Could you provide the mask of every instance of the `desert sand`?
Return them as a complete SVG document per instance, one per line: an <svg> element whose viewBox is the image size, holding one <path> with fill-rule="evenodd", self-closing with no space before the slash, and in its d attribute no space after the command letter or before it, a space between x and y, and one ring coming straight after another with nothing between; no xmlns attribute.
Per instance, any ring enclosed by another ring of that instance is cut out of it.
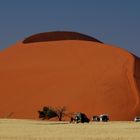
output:
<svg viewBox="0 0 140 140"><path fill-rule="evenodd" d="M140 138L139 131L140 133L140 127L139 123L131 122L115 122L101 123L103 122L94 123L92 122L88 124L70 124L67 122L54 122L40 121L11 119L0 119L0 139L3 140L139 140Z"/></svg>
<svg viewBox="0 0 140 140"><path fill-rule="evenodd" d="M83 112L87 114L90 119L93 115L108 114L111 120L133 120L135 116L140 115L140 74L139 75L140 67L140 62L139 58L125 50L117 47L104 44L99 41L80 40L72 38L71 40L61 38L60 40L42 41L43 42L38 41L28 42L21 41L0 52L0 117L22 118L33 119L37 119L38 117L37 111L46 105L58 107L59 106L65 106L69 112Z"/></svg>

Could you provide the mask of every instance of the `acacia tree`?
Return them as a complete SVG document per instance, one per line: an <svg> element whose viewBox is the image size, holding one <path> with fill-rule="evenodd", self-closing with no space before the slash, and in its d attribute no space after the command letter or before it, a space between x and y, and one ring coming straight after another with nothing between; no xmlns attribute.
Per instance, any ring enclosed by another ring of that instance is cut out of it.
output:
<svg viewBox="0 0 140 140"><path fill-rule="evenodd" d="M39 119L40 118L44 119L42 120L46 119L50 119L56 117L58 117L59 121L62 121L62 118L66 115L65 111L66 113L66 107L62 106L64 107L53 108L48 106L44 106L43 109L43 111L38 111L39 115Z"/></svg>
<svg viewBox="0 0 140 140"><path fill-rule="evenodd" d="M64 106L62 107L60 107L55 109L57 116L60 122L61 120L62 122L62 118L66 115L66 107Z"/></svg>
<svg viewBox="0 0 140 140"><path fill-rule="evenodd" d="M44 119L42 120L46 119L50 119L54 117L57 117L57 115L55 111L52 107L44 106L46 107L43 107L42 111L38 111L39 115L39 118Z"/></svg>

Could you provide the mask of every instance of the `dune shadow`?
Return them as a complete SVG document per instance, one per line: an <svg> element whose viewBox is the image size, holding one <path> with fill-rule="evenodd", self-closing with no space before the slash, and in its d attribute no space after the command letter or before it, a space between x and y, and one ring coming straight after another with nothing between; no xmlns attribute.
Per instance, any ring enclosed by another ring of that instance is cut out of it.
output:
<svg viewBox="0 0 140 140"><path fill-rule="evenodd" d="M102 43L102 42L90 36L75 32L65 31L55 31L53 32L46 32L33 35L28 37L23 40L23 42L24 44L29 43L41 42L52 41L67 40L80 40L91 41L95 42Z"/></svg>

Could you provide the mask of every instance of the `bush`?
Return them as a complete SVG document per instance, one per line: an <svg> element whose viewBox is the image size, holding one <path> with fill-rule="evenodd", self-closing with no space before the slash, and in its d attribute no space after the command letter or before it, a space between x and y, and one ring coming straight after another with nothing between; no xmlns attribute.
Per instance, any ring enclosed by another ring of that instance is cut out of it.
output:
<svg viewBox="0 0 140 140"><path fill-rule="evenodd" d="M44 106L42 110L43 111L38 111L39 114L39 118L44 119L42 120L46 119L50 119L56 117L58 117L59 121L62 121L62 119L65 115L66 108L64 107L55 108L55 109L51 107L47 106Z"/></svg>

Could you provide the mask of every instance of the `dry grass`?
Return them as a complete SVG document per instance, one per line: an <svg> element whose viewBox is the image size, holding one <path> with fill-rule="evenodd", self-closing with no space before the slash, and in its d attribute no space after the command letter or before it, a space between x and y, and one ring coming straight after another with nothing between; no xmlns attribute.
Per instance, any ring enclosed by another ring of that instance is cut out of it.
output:
<svg viewBox="0 0 140 140"><path fill-rule="evenodd" d="M99 123L79 124L70 124L67 122L54 122L40 121L24 120L4 119L0 119L0 140L140 140L140 123L130 122L117 122Z"/></svg>

